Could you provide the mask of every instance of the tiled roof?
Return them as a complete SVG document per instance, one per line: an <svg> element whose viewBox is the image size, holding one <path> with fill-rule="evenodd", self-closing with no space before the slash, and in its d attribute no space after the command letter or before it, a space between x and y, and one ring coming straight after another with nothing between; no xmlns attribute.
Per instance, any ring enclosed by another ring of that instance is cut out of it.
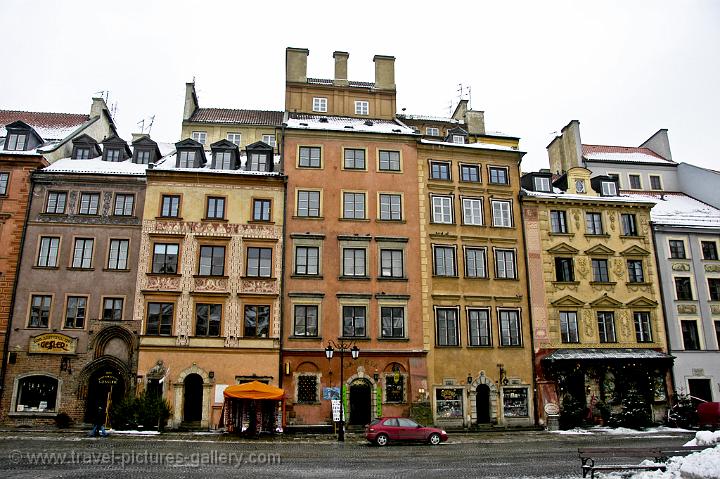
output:
<svg viewBox="0 0 720 479"><path fill-rule="evenodd" d="M89 121L89 115L83 114L36 112L6 110L0 110L0 137L6 136L5 125L9 124L15 121L20 120L26 123L35 129L38 134L45 140L59 140L63 139L85 122Z"/></svg>
<svg viewBox="0 0 720 479"><path fill-rule="evenodd" d="M188 121L193 122L216 123L226 123L256 125L262 125L281 126L283 119L283 111L277 111L256 110L238 109L210 108L198 108Z"/></svg>
<svg viewBox="0 0 720 479"><path fill-rule="evenodd" d="M376 83L372 82L349 81L348 83L350 87L369 88L374 88ZM307 78L307 82L311 84L328 85L333 85L333 80L331 79Z"/></svg>
<svg viewBox="0 0 720 479"><path fill-rule="evenodd" d="M670 160L667 160L648 148L640 147L611 146L582 144L582 154L586 159L596 161L628 162L635 163L675 163Z"/></svg>

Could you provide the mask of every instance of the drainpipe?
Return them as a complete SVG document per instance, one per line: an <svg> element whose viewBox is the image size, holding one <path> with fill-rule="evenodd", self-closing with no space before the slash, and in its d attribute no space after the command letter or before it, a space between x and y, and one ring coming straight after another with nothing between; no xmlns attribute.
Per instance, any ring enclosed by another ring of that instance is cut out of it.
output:
<svg viewBox="0 0 720 479"><path fill-rule="evenodd" d="M284 315L284 300L285 282L284 280L286 268L286 236L287 220L288 216L287 211L287 176L284 168L285 164L284 160L285 144L285 130L286 124L284 121L281 126L280 159L280 165L283 176L283 212L282 243L281 276L279 296L280 308L279 343L279 371L278 386L283 389L284 375L283 347ZM283 416L282 421L283 427L285 423L285 419Z"/></svg>
<svg viewBox="0 0 720 479"><path fill-rule="evenodd" d="M655 262L656 260L657 277L659 282L658 287L660 294L661 303L662 305L661 310L663 313L665 328L665 337L668 353L671 353L671 346L669 334L669 318L665 308L667 303L666 303L663 285L663 279L660 273L660 259L658 253L658 243L656 237L656 231L654 222L650 221L649 224L654 250ZM672 400L674 401L676 396L675 391L674 365L668 369L671 383L670 388Z"/></svg>

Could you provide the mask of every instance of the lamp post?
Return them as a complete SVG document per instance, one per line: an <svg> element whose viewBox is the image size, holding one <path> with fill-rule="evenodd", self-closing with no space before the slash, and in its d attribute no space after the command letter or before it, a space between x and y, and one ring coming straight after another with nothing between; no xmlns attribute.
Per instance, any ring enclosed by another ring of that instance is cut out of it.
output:
<svg viewBox="0 0 720 479"><path fill-rule="evenodd" d="M340 426L338 432L338 441L343 443L345 439L344 428L344 403L342 394L344 379L344 355L346 351L350 351L353 360L355 360L359 357L360 349L352 341L347 342L338 338L337 342L330 340L328 341L328 345L325 349L326 358L330 361L334 354L336 348L340 354Z"/></svg>

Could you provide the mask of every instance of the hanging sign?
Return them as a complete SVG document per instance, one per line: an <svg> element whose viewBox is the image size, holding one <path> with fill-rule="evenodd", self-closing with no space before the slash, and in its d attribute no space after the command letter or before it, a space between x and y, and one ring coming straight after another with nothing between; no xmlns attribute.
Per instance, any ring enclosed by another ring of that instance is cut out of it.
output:
<svg viewBox="0 0 720 479"><path fill-rule="evenodd" d="M340 408L341 404L339 399L332 399L331 402L332 411L333 417L333 421L335 422L339 422L341 414L340 413Z"/></svg>
<svg viewBox="0 0 720 479"><path fill-rule="evenodd" d="M33 353L60 354L74 354L76 351L77 343L77 339L60 333L49 333L36 336L30 338L28 352Z"/></svg>

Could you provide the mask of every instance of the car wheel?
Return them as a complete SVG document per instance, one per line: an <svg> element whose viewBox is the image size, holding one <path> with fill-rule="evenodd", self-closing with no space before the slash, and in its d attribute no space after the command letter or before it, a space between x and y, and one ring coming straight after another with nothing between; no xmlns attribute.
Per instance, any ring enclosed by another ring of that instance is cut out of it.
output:
<svg viewBox="0 0 720 479"><path fill-rule="evenodd" d="M439 434L438 433L434 433L430 435L428 440L429 444L434 445L436 445L440 444L441 440L441 438Z"/></svg>
<svg viewBox="0 0 720 479"><path fill-rule="evenodd" d="M375 444L380 447L385 446L388 444L388 436L385 434L380 434L376 437L375 442Z"/></svg>

